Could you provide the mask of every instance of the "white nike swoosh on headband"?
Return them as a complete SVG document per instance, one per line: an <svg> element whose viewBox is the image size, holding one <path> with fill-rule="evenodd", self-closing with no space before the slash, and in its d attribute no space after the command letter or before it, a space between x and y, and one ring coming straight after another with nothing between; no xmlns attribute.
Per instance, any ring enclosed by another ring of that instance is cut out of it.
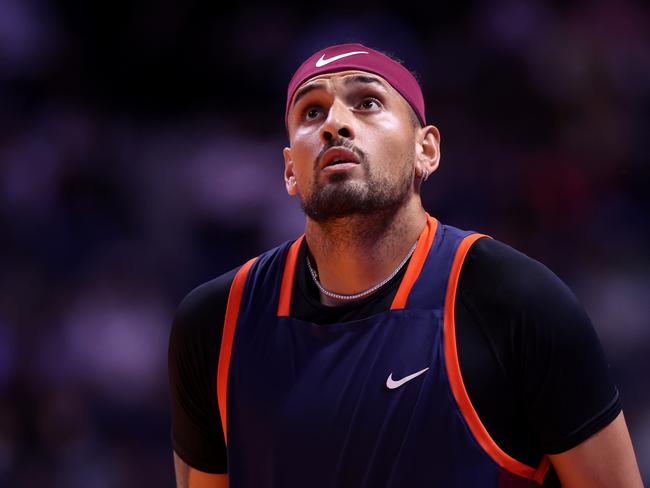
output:
<svg viewBox="0 0 650 488"><path fill-rule="evenodd" d="M315 66L320 67L324 66L330 63L346 57L359 54L370 54L365 51L354 51L352 52L345 53L338 55L334 56L328 59L325 59L325 54L322 55L320 59L316 62Z"/></svg>

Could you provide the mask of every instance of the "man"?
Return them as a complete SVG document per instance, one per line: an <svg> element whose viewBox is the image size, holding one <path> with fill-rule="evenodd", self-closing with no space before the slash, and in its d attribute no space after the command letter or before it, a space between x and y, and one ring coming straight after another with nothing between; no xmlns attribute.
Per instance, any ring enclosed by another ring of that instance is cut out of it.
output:
<svg viewBox="0 0 650 488"><path fill-rule="evenodd" d="M642 485L617 393L591 323L571 291L544 266L491 237L446 226L424 212L419 190L440 163L439 131L426 123L422 93L414 76L396 60L360 44L343 44L318 51L303 63L289 83L285 121L291 145L284 149L286 190L299 198L306 217L306 233L193 290L179 307L170 339L170 377L173 445L178 486L201 487L439 487L555 486L582 487L634 487Z"/></svg>

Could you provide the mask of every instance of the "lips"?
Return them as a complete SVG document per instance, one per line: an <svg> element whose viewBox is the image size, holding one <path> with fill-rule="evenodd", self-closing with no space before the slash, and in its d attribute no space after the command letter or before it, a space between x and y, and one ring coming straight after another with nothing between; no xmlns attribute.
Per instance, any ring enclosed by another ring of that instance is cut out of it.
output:
<svg viewBox="0 0 650 488"><path fill-rule="evenodd" d="M355 153L347 149L339 147L335 147L330 149L325 152L321 159L320 165L320 169L339 164L348 163L359 164L359 158L355 154Z"/></svg>

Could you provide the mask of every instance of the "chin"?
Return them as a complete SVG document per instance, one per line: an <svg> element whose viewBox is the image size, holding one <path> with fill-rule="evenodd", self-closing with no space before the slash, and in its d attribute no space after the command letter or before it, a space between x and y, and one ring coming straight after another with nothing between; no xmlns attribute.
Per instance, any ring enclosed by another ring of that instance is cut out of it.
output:
<svg viewBox="0 0 650 488"><path fill-rule="evenodd" d="M328 182L331 183L345 182L351 179L349 174L341 172L337 172L339 173L334 173L328 176Z"/></svg>

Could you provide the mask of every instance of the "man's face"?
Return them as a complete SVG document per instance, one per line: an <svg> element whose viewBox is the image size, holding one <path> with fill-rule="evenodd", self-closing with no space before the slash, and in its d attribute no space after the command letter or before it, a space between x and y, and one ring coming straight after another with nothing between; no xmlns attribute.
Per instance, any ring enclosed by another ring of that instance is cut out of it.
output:
<svg viewBox="0 0 650 488"><path fill-rule="evenodd" d="M288 117L290 148L284 149L286 190L292 195L299 194L303 210L313 220L323 222L355 214L368 214L399 208L413 195L414 187L415 130L411 109L405 100L381 76L357 70L319 75L307 81L295 93Z"/></svg>

